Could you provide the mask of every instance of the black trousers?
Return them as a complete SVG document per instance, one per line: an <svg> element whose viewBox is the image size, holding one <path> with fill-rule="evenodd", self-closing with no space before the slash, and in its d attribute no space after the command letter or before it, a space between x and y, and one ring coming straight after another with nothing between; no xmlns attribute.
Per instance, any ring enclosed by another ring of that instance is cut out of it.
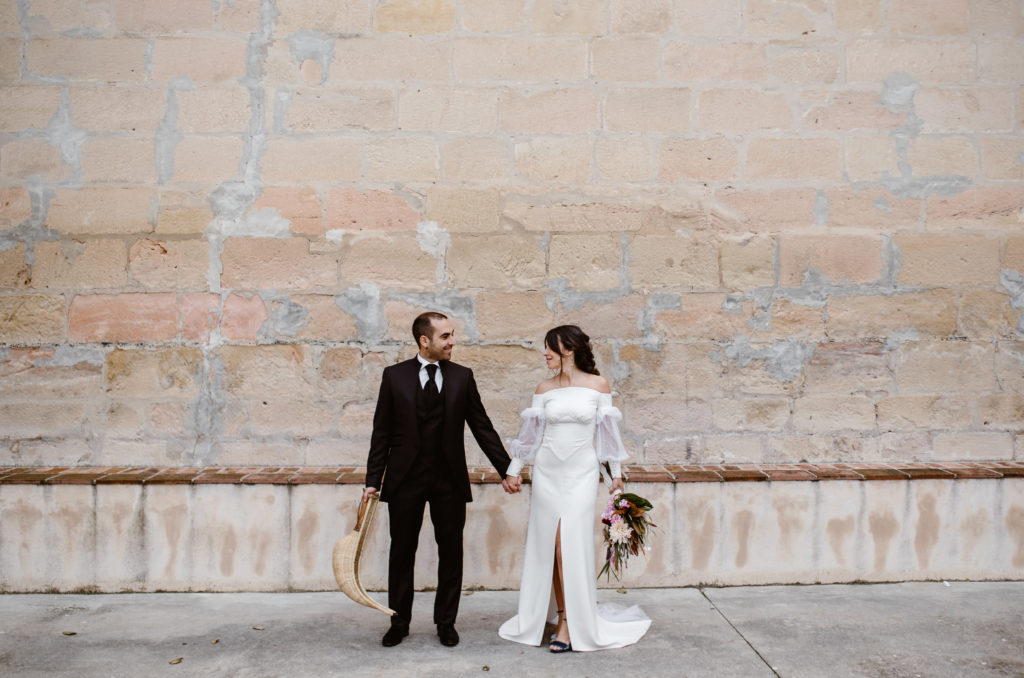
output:
<svg viewBox="0 0 1024 678"><path fill-rule="evenodd" d="M461 593L463 573L463 533L466 515L466 502L436 470L415 474L406 480L397 495L390 498L388 503L391 541L389 558L388 593L389 606L397 613L391 624L407 624L411 619L413 601L415 559L425 507L428 503L438 551L437 585L433 615L435 624L455 624Z"/></svg>

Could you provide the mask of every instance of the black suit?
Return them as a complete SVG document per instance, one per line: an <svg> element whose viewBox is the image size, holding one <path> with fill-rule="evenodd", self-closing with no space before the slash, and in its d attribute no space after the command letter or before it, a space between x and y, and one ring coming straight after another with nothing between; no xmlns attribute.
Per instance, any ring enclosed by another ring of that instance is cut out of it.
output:
<svg viewBox="0 0 1024 678"><path fill-rule="evenodd" d="M438 583L434 611L434 624L454 624L461 594L463 530L467 503L472 500L464 446L464 430L467 423L481 449L503 477L510 460L484 408L471 370L449 361L439 362L442 386L439 400L429 398L421 387L419 375L420 363L414 358L384 369L375 412L366 475L366 486L379 489L381 500L389 504L391 545L389 560L389 606L396 611L397 623L408 623L411 617L415 555L425 504L429 503L438 551Z"/></svg>

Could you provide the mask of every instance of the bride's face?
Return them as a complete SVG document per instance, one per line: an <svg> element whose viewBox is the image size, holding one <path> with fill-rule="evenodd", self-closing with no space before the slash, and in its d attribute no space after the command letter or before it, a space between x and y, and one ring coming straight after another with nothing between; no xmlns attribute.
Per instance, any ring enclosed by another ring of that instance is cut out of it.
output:
<svg viewBox="0 0 1024 678"><path fill-rule="evenodd" d="M550 370L561 371L563 364L571 366L573 363L573 355L571 352L567 353L561 353L551 349L545 342L543 353L547 366ZM557 348L561 349L561 345Z"/></svg>

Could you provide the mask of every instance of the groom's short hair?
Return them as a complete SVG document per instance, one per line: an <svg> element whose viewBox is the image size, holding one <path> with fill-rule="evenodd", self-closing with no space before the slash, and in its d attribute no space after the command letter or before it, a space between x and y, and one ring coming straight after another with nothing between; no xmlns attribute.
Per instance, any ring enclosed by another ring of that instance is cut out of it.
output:
<svg viewBox="0 0 1024 678"><path fill-rule="evenodd" d="M433 321L447 319L447 316L438 312L431 311L420 314L414 321L412 327L412 332L415 341L419 346L419 337L424 336L431 340L432 336L432 329Z"/></svg>

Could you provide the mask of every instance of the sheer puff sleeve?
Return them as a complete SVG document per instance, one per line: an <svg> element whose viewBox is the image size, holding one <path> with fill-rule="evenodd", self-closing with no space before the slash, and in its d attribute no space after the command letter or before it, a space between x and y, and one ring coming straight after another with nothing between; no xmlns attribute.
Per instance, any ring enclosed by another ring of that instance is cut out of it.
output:
<svg viewBox="0 0 1024 678"><path fill-rule="evenodd" d="M543 396L534 394L530 409L523 410L521 417L523 421L517 438L510 443L510 450L511 462L506 473L509 477L519 475L526 462L533 459L541 444L545 423L545 418L543 406Z"/></svg>
<svg viewBox="0 0 1024 678"><path fill-rule="evenodd" d="M597 417L595 446L599 462L608 462L612 478L621 478L621 462L628 458L628 454L623 444L619 431L618 422L622 419L622 415L618 408L612 406L612 394L601 394L599 399Z"/></svg>

